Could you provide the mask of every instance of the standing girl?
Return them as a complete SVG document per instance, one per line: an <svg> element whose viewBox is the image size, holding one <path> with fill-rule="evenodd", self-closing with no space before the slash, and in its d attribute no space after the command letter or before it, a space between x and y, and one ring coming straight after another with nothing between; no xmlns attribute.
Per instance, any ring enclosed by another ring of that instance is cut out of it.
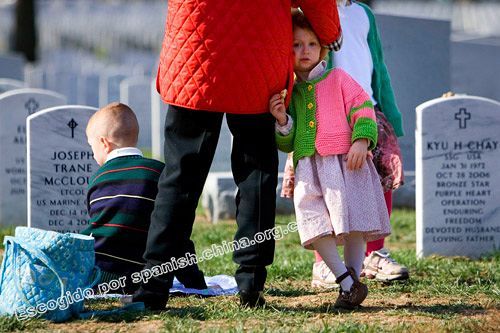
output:
<svg viewBox="0 0 500 333"><path fill-rule="evenodd" d="M363 90L347 73L340 69L326 70L327 64L322 59L322 49L319 41L309 23L299 10L292 15L294 40L293 47L295 57L294 68L297 77L288 114L281 96L277 94L270 98L270 111L276 119L276 137L278 148L286 152L294 151L293 160L295 172L294 203L301 242L304 247L318 251L341 287L335 306L349 309L361 304L368 294L368 288L358 280L363 262L366 241L382 238L390 234L390 224L378 175L372 162L368 157L368 151L373 149L377 142L377 127L373 105L369 97ZM337 245L344 245L344 263L337 252Z"/></svg>

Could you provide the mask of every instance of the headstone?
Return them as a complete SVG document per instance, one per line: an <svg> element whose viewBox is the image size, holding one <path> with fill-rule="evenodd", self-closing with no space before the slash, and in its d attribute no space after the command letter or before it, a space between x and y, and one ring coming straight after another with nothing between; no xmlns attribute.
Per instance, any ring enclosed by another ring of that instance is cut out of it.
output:
<svg viewBox="0 0 500 333"><path fill-rule="evenodd" d="M404 128L406 135L398 139L402 152L404 170L415 170L415 139L413 135L415 128L415 107L422 103L437 97L450 90L450 21L393 16L389 15L376 15L377 22L385 59L398 105L403 117Z"/></svg>
<svg viewBox="0 0 500 333"><path fill-rule="evenodd" d="M232 135L229 129L227 122L226 117L224 117L221 128L218 143L212 163L210 170L210 172L222 172L231 171L231 162L232 140Z"/></svg>
<svg viewBox="0 0 500 333"><path fill-rule="evenodd" d="M21 81L10 79L0 78L0 94L1 94L10 90L25 88L25 83Z"/></svg>
<svg viewBox="0 0 500 333"><path fill-rule="evenodd" d="M481 96L500 101L500 38L492 38L480 38L457 41L452 41L451 46L451 76L452 90L456 93L465 93L471 95Z"/></svg>
<svg viewBox="0 0 500 333"><path fill-rule="evenodd" d="M69 105L44 110L28 117L27 122L28 157L28 226L63 232L80 232L88 226L88 219L86 203L86 191L91 175L97 171L98 166L94 159L91 148L87 142L85 131L88 120L97 109L85 106L73 106Z"/></svg>
<svg viewBox="0 0 500 333"><path fill-rule="evenodd" d="M100 77L99 92L99 106L102 107L112 102L116 102L120 100L120 82L126 78L126 74L113 71L106 72Z"/></svg>
<svg viewBox="0 0 500 333"><path fill-rule="evenodd" d="M151 78L140 76L138 77L132 77L124 79L120 84L120 102L127 104L135 113L139 123L139 137L137 146L147 152L151 152L151 133L152 129L151 114Z"/></svg>
<svg viewBox="0 0 500 333"><path fill-rule="evenodd" d="M235 197L237 193L237 187L235 183L231 172L210 172L206 180L201 200L202 207L204 208L206 217L213 223L217 223L221 220L228 219L235 219L236 213ZM278 185L276 191L276 213L288 215L295 213L292 199L287 199L280 197L282 181L284 174L280 172L278 175Z"/></svg>
<svg viewBox="0 0 500 333"><path fill-rule="evenodd" d="M484 98L468 96L457 96L450 98L441 98L429 101L417 107L416 151L417 219L417 253L419 257L435 254L450 256L466 256L474 258L500 248L500 164L500 103Z"/></svg>
<svg viewBox="0 0 500 333"><path fill-rule="evenodd" d="M46 79L47 81L45 70L43 65L39 65L35 66L28 63L25 67L25 81L28 87L44 89L48 87L47 86Z"/></svg>
<svg viewBox="0 0 500 333"><path fill-rule="evenodd" d="M46 108L65 104L65 98L57 93L45 90L24 88L24 89L13 90L0 95L0 206L0 225L26 225L27 220L26 155L26 119L29 115Z"/></svg>
<svg viewBox="0 0 500 333"><path fill-rule="evenodd" d="M55 91L63 95L67 98L68 103L73 104L78 103L78 80L79 74L75 72L67 71L63 71L57 70L53 71L50 70L46 72L47 80L47 88L51 90Z"/></svg>
<svg viewBox="0 0 500 333"><path fill-rule="evenodd" d="M234 219L236 214L235 198L237 189L236 185L234 182L231 172L210 172L207 178L202 195L202 207L204 208L206 217L213 223L216 223L224 219Z"/></svg>
<svg viewBox="0 0 500 333"><path fill-rule="evenodd" d="M0 55L0 78L8 78L17 80L24 81L24 67L25 61L21 56L15 55Z"/></svg>
<svg viewBox="0 0 500 333"><path fill-rule="evenodd" d="M151 86L151 128L152 158L159 160L164 161L164 130L166 113L168 109L168 105L161 100L161 98L156 89L155 79Z"/></svg>
<svg viewBox="0 0 500 333"><path fill-rule="evenodd" d="M94 107L99 107L99 89L100 79L98 74L89 73L87 74L83 74L78 77L78 103L81 104Z"/></svg>

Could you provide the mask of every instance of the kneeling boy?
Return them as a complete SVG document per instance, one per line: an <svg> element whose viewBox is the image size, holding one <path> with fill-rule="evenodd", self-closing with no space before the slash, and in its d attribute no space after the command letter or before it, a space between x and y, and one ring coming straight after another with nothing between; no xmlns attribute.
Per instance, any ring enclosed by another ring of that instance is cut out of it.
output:
<svg viewBox="0 0 500 333"><path fill-rule="evenodd" d="M95 236L96 265L100 267L102 272L100 283L126 276L126 286L122 292L131 293L138 287L131 283L130 274L141 271L145 263L142 259L145 249L151 215L157 193L158 180L164 166L162 162L144 157L141 151L136 147L138 139L139 128L137 119L134 113L126 104L112 103L99 110L90 118L86 130L87 137L97 163L101 166L90 180L87 196L87 205L90 218L90 226L81 233ZM203 289L207 288L203 274L195 264L175 273L176 277L188 288Z"/></svg>

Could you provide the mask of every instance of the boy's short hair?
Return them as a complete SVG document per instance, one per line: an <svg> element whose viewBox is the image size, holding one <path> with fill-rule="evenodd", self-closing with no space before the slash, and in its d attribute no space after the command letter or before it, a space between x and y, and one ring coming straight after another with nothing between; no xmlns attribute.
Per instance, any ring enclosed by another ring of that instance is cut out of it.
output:
<svg viewBox="0 0 500 333"><path fill-rule="evenodd" d="M292 9L292 22L293 30L295 30L295 28L299 28L307 30L314 32L314 30L304 14L301 10L297 9Z"/></svg>
<svg viewBox="0 0 500 333"><path fill-rule="evenodd" d="M115 102L105 106L95 113L89 122L89 126L92 121L100 134L110 139L120 147L135 146L138 140L139 126L137 118L135 114L130 107L122 103Z"/></svg>

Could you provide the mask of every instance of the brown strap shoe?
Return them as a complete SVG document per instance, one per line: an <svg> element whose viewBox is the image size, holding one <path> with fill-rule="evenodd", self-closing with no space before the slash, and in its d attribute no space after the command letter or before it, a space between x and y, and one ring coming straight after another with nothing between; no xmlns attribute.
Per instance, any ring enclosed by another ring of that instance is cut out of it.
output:
<svg viewBox="0 0 500 333"><path fill-rule="evenodd" d="M348 309L350 310L355 308L361 304L364 301L368 294L368 289L366 285L360 282L356 274L353 269L349 266L348 271L349 274L342 274L336 282L339 283L350 275L354 282L349 291L345 291L341 288L337 299L333 307Z"/></svg>

